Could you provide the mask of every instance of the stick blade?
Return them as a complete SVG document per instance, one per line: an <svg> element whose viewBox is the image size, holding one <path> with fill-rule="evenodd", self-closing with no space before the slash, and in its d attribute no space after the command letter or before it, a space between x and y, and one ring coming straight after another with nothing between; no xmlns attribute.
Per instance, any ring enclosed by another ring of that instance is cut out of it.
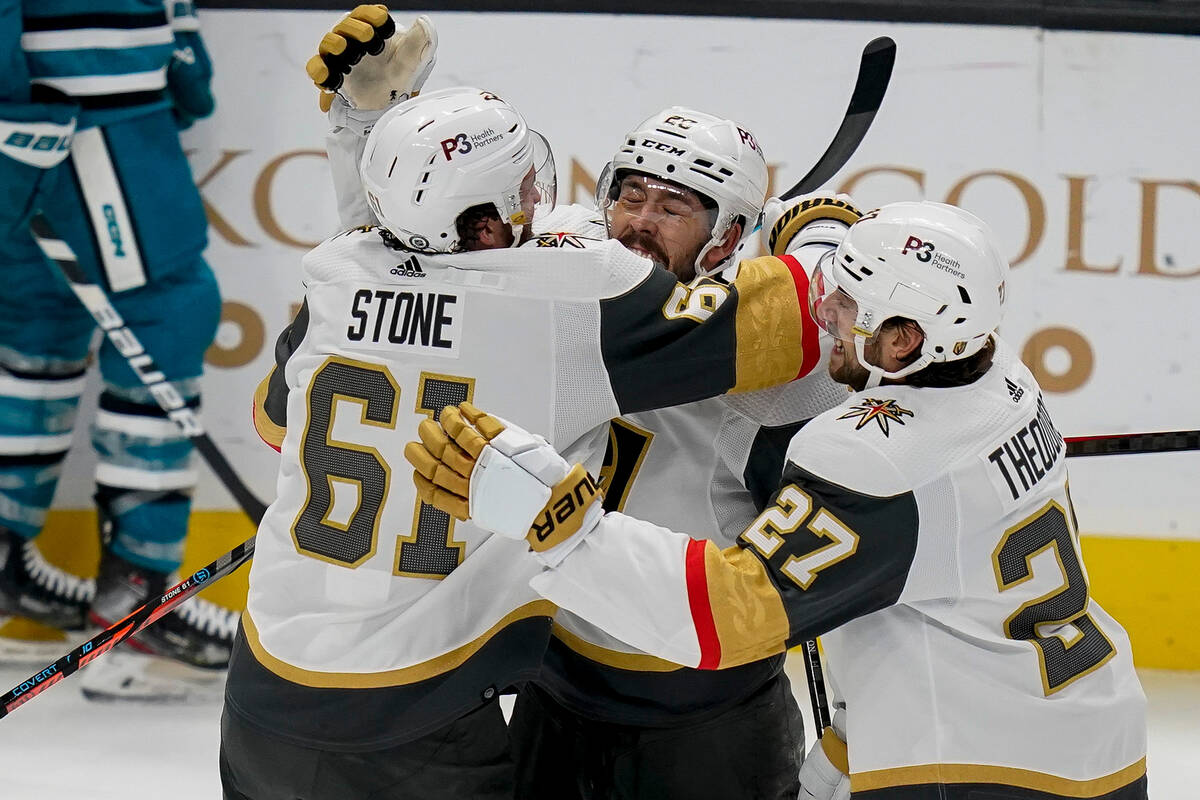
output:
<svg viewBox="0 0 1200 800"><path fill-rule="evenodd" d="M863 140L886 94L896 57L896 44L890 37L882 36L871 41L864 48L856 81L845 116L827 150L805 176L780 197L785 200L814 191L824 184L846 164Z"/></svg>

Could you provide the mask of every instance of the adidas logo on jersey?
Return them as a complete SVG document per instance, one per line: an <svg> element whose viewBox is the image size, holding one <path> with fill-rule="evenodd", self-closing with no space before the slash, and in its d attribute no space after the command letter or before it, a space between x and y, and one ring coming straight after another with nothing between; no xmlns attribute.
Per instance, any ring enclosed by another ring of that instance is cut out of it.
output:
<svg viewBox="0 0 1200 800"><path fill-rule="evenodd" d="M1011 379L1005 377L1005 383L1009 393L1014 403L1018 403L1025 392L1023 388L1014 383Z"/></svg>
<svg viewBox="0 0 1200 800"><path fill-rule="evenodd" d="M390 273L399 277L423 278L427 276L422 268L416 256L411 256L408 260L391 268Z"/></svg>

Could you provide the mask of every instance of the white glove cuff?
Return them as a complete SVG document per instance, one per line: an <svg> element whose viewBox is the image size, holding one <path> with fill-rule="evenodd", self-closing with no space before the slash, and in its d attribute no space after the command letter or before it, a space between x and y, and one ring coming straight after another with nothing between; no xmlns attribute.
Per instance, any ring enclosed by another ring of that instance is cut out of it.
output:
<svg viewBox="0 0 1200 800"><path fill-rule="evenodd" d="M469 486L470 516L482 528L512 539L524 539L530 531L532 523L551 498L551 488L495 448L489 445L482 452L471 474Z"/></svg>
<svg viewBox="0 0 1200 800"><path fill-rule="evenodd" d="M586 511L583 523L577 532L559 544L545 551L535 551L535 555L548 567L552 568L557 566L584 541L588 533L595 529L603 517L605 513L601 502L595 502Z"/></svg>
<svg viewBox="0 0 1200 800"><path fill-rule="evenodd" d="M361 137L365 137L387 109L369 110L358 109L351 105L341 94L337 92L334 96L327 116L332 130L346 129Z"/></svg>

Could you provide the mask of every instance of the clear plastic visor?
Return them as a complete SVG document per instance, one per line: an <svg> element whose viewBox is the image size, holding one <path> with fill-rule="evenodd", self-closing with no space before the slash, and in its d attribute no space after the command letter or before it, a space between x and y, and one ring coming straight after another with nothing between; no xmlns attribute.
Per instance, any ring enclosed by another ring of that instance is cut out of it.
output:
<svg viewBox="0 0 1200 800"><path fill-rule="evenodd" d="M520 207L511 214L508 220L515 225L530 225L536 217L548 215L555 208L557 189L555 161L548 142L544 136L537 132L531 130L532 165L519 186Z"/></svg>
<svg viewBox="0 0 1200 800"><path fill-rule="evenodd" d="M809 283L808 298L809 311L813 319L824 332L843 342L852 343L856 334L870 337L871 333L857 327L859 309L858 304L852 297L837 285L832 272L836 250L831 249L819 259L817 268Z"/></svg>
<svg viewBox="0 0 1200 800"><path fill-rule="evenodd" d="M650 175L634 172L622 172L601 200L602 208L611 225L615 216L621 216L626 220L635 218L652 223L666 232L672 231L682 233L699 229L709 231L715 223L716 209L707 207L696 191ZM601 184L612 177L604 175Z"/></svg>

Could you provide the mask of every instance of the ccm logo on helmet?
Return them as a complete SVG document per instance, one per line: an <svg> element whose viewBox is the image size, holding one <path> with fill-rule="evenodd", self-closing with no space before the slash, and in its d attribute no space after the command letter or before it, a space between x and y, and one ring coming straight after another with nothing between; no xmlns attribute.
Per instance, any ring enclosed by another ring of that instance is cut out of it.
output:
<svg viewBox="0 0 1200 800"><path fill-rule="evenodd" d="M649 139L643 139L641 145L642 147L665 152L671 155L683 156L688 151L670 144L659 142Z"/></svg>

